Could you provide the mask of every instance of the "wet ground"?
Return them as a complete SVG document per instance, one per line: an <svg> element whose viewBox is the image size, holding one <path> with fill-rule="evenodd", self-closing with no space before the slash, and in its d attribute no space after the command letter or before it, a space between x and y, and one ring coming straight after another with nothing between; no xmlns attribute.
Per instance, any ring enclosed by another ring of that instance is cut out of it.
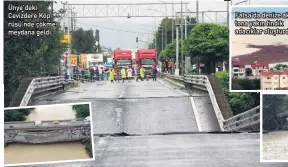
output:
<svg viewBox="0 0 288 167"><path fill-rule="evenodd" d="M286 160L287 162L288 158L287 152L288 150L288 131L273 131L266 134L263 134L263 150L262 154L263 160Z"/></svg>

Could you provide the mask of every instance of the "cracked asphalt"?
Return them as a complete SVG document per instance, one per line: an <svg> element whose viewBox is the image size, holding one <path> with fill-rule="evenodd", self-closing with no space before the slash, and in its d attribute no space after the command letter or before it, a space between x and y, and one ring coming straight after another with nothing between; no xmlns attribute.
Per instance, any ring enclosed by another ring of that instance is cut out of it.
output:
<svg viewBox="0 0 288 167"><path fill-rule="evenodd" d="M112 83L105 81L94 83L81 83L79 87L71 89L65 92L45 97L34 99L30 105L39 105L84 102L91 102L92 106L92 112L95 154L95 161L90 161L40 165L32 165L42 167L88 167L92 166L111 167L121 166L126 167L159 167L165 166L178 167L205 166L209 167L218 166L227 166L240 167L247 166L251 167L266 166L281 167L286 164L274 163L260 163L260 134L226 134L198 133L203 132L221 131L220 129L209 98L206 92L194 90L188 93L184 90L175 89L172 85L163 80L159 79L157 82L149 81L138 82ZM123 133L130 134L130 136L110 136L116 133ZM170 133L174 133L169 135L152 135L159 133ZM194 100L194 106L190 102Z"/></svg>

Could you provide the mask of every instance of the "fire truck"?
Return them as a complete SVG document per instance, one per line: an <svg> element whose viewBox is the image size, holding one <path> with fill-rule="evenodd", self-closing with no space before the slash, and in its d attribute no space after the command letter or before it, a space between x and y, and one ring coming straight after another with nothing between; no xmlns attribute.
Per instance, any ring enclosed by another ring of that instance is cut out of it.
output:
<svg viewBox="0 0 288 167"><path fill-rule="evenodd" d="M138 67L141 66L145 69L145 74L147 78L151 77L151 71L154 64L158 65L157 52L155 49L139 49L136 54L136 63Z"/></svg>

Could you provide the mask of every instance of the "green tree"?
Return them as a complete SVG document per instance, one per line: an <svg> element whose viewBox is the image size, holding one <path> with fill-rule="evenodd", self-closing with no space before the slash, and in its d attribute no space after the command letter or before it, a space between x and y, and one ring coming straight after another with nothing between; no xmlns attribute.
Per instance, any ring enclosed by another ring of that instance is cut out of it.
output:
<svg viewBox="0 0 288 167"><path fill-rule="evenodd" d="M229 35L227 26L211 23L203 23L195 26L192 30L189 37L185 41L185 48L187 55L187 56L191 56L192 59L201 61L201 62L205 64L205 72L209 74L211 73L215 73L215 66L217 62L219 62L228 61L229 57L229 45L228 41Z"/></svg>
<svg viewBox="0 0 288 167"><path fill-rule="evenodd" d="M277 129L282 126L284 126L284 123L286 122L281 122L277 116L277 115L286 111L287 111L288 107L287 106L288 100L287 95L275 94L267 94L263 95L263 128L269 130L273 130Z"/></svg>
<svg viewBox="0 0 288 167"><path fill-rule="evenodd" d="M227 72L226 74L227 75L221 74L219 78L221 82L222 88L227 98L234 115L245 112L246 111L260 105L260 94L258 93L250 93L230 92L229 89L229 76Z"/></svg>
<svg viewBox="0 0 288 167"><path fill-rule="evenodd" d="M63 37L63 31L60 30L60 23L56 20L60 18L54 17L50 22L56 22L57 27L49 29L52 35L34 36L28 35L18 36L8 35L9 30L12 30L8 25L8 22L12 22L16 20L8 18L8 13L16 14L17 11L8 10L8 6L9 4L17 6L21 6L29 4L38 5L38 13L51 13L49 7L53 1L5 1L4 4L4 88L5 86L4 94L5 98L4 102L5 107L8 107L12 98L17 90L20 83L23 78L32 77L37 77L53 75L58 74L60 59L65 51L65 46L60 42ZM17 19L17 22L31 22L31 20L25 19ZM13 28L13 30L19 30L23 30L23 26L18 28ZM41 22L37 19L33 19L32 22Z"/></svg>
<svg viewBox="0 0 288 167"><path fill-rule="evenodd" d="M156 43L158 56L161 53L162 49L162 34L163 36L163 51L166 46L172 42L172 32L174 33L173 35L173 39L176 39L176 30L175 25L179 23L180 23L181 19L179 19L164 18L161 22L155 34L154 33L153 41L149 44L149 48L154 48L155 44L155 37L156 39ZM195 26L196 20L194 17L190 18L191 17L187 17L186 20L187 21L191 22L191 25L187 25L187 33L189 34L193 27ZM181 37L181 30L179 27L179 40ZM185 31L184 27L182 30L184 36ZM172 25L174 25L174 28L172 28ZM167 34L165 28L165 26L167 30ZM171 23L174 22L173 24ZM160 60L160 57L159 58Z"/></svg>
<svg viewBox="0 0 288 167"><path fill-rule="evenodd" d="M80 28L75 31L72 32L72 43L73 49L74 49L79 53L92 53L96 51L95 42L96 44L96 37L95 39L93 31L92 29L88 30L84 30L81 28Z"/></svg>
<svg viewBox="0 0 288 167"><path fill-rule="evenodd" d="M80 105L73 105L73 108L76 112L76 117L79 118L84 118L88 116L90 116L90 112L89 105L87 104L84 104Z"/></svg>
<svg viewBox="0 0 288 167"><path fill-rule="evenodd" d="M171 60L176 61L176 40L174 40L174 41L168 44L165 48L165 49L160 52L159 56L159 60L161 61L169 59L173 59ZM178 40L179 48L178 55L179 55L178 60L179 64L181 61L181 46L183 42L181 41L183 40ZM184 51L183 49L183 54L185 55Z"/></svg>
<svg viewBox="0 0 288 167"><path fill-rule="evenodd" d="M252 69L250 68L246 68L245 71L246 76L250 76L252 73Z"/></svg>
<svg viewBox="0 0 288 167"><path fill-rule="evenodd" d="M280 70L280 68L287 68L288 66L285 64L278 64L274 67L278 70Z"/></svg>
<svg viewBox="0 0 288 167"><path fill-rule="evenodd" d="M17 110L5 110L4 113L4 122L15 121L25 121L26 119L25 115L24 113Z"/></svg>

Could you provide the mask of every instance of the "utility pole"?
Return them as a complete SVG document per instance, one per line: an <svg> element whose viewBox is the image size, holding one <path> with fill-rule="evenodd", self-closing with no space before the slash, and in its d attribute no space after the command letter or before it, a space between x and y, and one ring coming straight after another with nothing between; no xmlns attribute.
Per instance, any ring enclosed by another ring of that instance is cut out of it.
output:
<svg viewBox="0 0 288 167"><path fill-rule="evenodd" d="M174 39L174 3L172 0L172 43Z"/></svg>
<svg viewBox="0 0 288 167"><path fill-rule="evenodd" d="M230 12L229 8L230 10L229 5L229 1L227 1L227 25L229 29L229 21L230 23L229 17L229 12Z"/></svg>
<svg viewBox="0 0 288 167"><path fill-rule="evenodd" d="M187 37L187 4L185 4L185 20L184 18L185 24L185 40Z"/></svg>
<svg viewBox="0 0 288 167"><path fill-rule="evenodd" d="M156 26L157 28L156 20L155 18L155 34L154 32L155 36L155 49L157 52L157 35L158 37L157 33L157 29Z"/></svg>
<svg viewBox="0 0 288 167"><path fill-rule="evenodd" d="M177 23L176 28L176 65L175 72L175 76L179 76L179 26Z"/></svg>
<svg viewBox="0 0 288 167"><path fill-rule="evenodd" d="M71 24L71 30L73 33L74 29L74 23L73 25L74 20L73 15L73 11L71 7L70 11L71 15L71 22L70 20Z"/></svg>
<svg viewBox="0 0 288 167"><path fill-rule="evenodd" d="M183 14L182 5L182 0L181 1L181 21L180 25L181 23L180 29L181 27L181 64L180 62L181 66L181 75L183 75L184 68L183 67L183 58L184 60L183 53L183 42L184 44L183 39L183 16L182 12Z"/></svg>
<svg viewBox="0 0 288 167"><path fill-rule="evenodd" d="M165 4L165 48L167 45L167 39L168 37L167 34L168 36L167 32L167 28L168 24L167 26L168 21L167 14L167 4Z"/></svg>
<svg viewBox="0 0 288 167"><path fill-rule="evenodd" d="M199 4L198 0L196 2L196 24L200 23L199 22Z"/></svg>
<svg viewBox="0 0 288 167"><path fill-rule="evenodd" d="M163 51L164 41L164 37L163 26L162 24L161 28L162 42L162 49ZM162 21L162 23L163 23L163 22Z"/></svg>

